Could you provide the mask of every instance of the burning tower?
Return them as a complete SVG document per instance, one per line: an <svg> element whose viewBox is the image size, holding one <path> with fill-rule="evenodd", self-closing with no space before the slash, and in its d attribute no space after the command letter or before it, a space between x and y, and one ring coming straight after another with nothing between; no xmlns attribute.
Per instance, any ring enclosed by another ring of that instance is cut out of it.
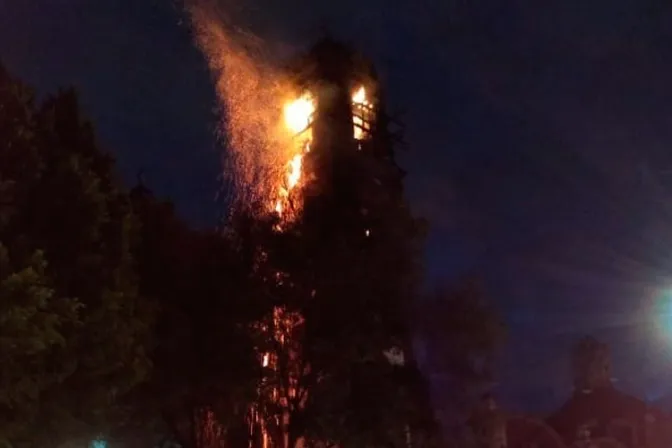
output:
<svg viewBox="0 0 672 448"><path fill-rule="evenodd" d="M352 159L374 158L387 161L384 172L377 173L378 182L394 185L394 190L400 192L403 173L394 163L393 150L395 143L401 143L401 126L386 114L381 91L374 68L366 59L345 45L326 37L317 44L305 55L288 68L297 91L297 98L287 103L284 109L286 126L295 134L295 152L287 162L287 173L282 186L278 187L278 197L272 205L277 214L284 215L292 208L301 207L295 193L298 187L302 189L304 198L318 195L322 198L328 197L336 185L350 177L355 164ZM396 125L396 130L389 129Z"/></svg>
<svg viewBox="0 0 672 448"><path fill-rule="evenodd" d="M285 174L268 203L269 212L277 217L275 232L291 241L294 272L284 273L282 268L272 267L268 275L275 287L283 289L291 304L277 304L262 327L272 336L271 351L260 353L260 362L269 372L260 389L260 407L253 409L252 421L259 446L293 448L303 445L302 424L311 400L317 401L321 389L347 385L350 396L338 409L367 408L368 401L383 400L399 388L395 381L414 383L404 399L414 395L424 396L412 355L407 328L407 301L413 290L412 273L414 269L412 244L418 233L417 221L412 218L404 201L402 183L404 173L394 162L394 146L401 143L401 127L385 113L382 91L372 65L358 53L333 39L325 38L288 68L296 96L283 107L284 124L293 134L292 153L287 157ZM376 428L377 433L401 431L404 447L412 443L412 427L420 424L400 418L405 423L398 428ZM363 433L373 432L372 423L353 422ZM317 358L313 349L310 344L321 347Z"/></svg>

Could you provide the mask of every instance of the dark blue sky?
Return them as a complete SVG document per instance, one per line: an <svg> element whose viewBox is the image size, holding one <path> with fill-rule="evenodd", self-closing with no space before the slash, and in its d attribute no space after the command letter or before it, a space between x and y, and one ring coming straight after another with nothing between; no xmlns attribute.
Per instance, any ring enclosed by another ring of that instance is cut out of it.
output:
<svg viewBox="0 0 672 448"><path fill-rule="evenodd" d="M470 271L483 275L512 333L501 374L508 403L541 410L561 400L569 392L568 349L578 336L590 332L613 344L618 382L626 389L653 397L668 389L672 362L672 330L665 336L665 316L658 310L666 284L672 286L672 217L671 213L672 159L672 9L666 1L625 0L575 1L347 0L336 2L241 0L234 16L260 36L297 49L316 38L325 24L338 36L351 40L375 60L390 91L393 107L405 107L410 151L400 157L409 174L408 195L416 210L429 218L433 225L427 256L431 282L440 282ZM106 148L117 156L122 173L130 184L140 166L146 169L146 180L157 193L175 200L180 213L198 225L212 223L219 212L215 203L221 152L213 138L215 97L207 68L175 6L168 0L0 0L0 57L9 69L43 92L75 84Z"/></svg>

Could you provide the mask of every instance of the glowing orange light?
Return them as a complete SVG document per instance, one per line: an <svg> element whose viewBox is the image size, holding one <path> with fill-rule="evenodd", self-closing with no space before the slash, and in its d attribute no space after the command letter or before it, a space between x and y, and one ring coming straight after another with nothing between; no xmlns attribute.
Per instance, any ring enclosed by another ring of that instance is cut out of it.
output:
<svg viewBox="0 0 672 448"><path fill-rule="evenodd" d="M362 85L360 88L355 91L355 93L353 93L352 98L353 103L358 104L363 104L367 101L366 98L366 91L365 89Z"/></svg>
<svg viewBox="0 0 672 448"><path fill-rule="evenodd" d="M353 105L353 122L354 138L361 141L364 137L365 124L363 115L369 107L370 108L371 104L367 97L367 93L365 88L361 86L353 93L351 98Z"/></svg>
<svg viewBox="0 0 672 448"><path fill-rule="evenodd" d="M301 176L302 162L303 154L296 154L289 163L289 172L287 178L287 183L289 190L293 189L297 185L299 181Z"/></svg>
<svg viewBox="0 0 672 448"><path fill-rule="evenodd" d="M283 110L284 128L290 133L293 142L289 145L291 149L288 155L283 178L275 188L276 196L270 205L273 211L285 221L292 219L300 205L297 196L292 194L297 188L301 187L305 177L303 172L304 166L303 156L310 151L313 138L311 126L316 107L315 99L309 91L284 104ZM352 118L354 138L358 140L363 140L369 131L367 117L370 113L372 103L367 94L367 90L363 85L354 90L351 96L353 113ZM292 204L292 212L288 213L289 204ZM360 142L358 149L362 150Z"/></svg>
<svg viewBox="0 0 672 448"><path fill-rule="evenodd" d="M306 130L310 124L315 108L315 104L313 98L309 93L306 93L297 99L286 104L284 111L285 122L288 129L296 134L298 134Z"/></svg>
<svg viewBox="0 0 672 448"><path fill-rule="evenodd" d="M290 158L286 167L286 174L283 180L282 185L278 186L278 197L273 204L273 209L279 216L283 216L288 204L292 192L300 183L302 179L303 155L310 151L310 146L312 139L312 133L310 126L315 109L315 101L310 93L305 93L298 98L287 103L284 107L284 123L286 128L292 135L295 140L294 145L294 153Z"/></svg>

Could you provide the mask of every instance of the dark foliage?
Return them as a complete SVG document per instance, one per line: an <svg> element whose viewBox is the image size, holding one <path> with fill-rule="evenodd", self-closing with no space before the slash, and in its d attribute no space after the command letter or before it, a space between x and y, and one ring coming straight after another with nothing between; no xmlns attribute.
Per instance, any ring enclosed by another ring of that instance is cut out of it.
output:
<svg viewBox="0 0 672 448"><path fill-rule="evenodd" d="M131 248L137 236L135 223L127 196L120 190L112 172L113 160L98 150L91 124L81 117L76 95L72 90L61 91L37 106L28 89L3 72L0 78L0 306L0 440L13 447L58 446L64 443L91 439L119 415L113 403L146 376L149 366L145 351L152 320L151 306L138 295L137 278Z"/></svg>
<svg viewBox="0 0 672 448"><path fill-rule="evenodd" d="M131 442L143 447L162 439L173 439L186 447L207 446L202 437L221 438L224 430L231 437L245 420L249 405L254 399L260 376L260 368L255 349L253 323L259 320L261 313L250 267L242 254L243 247L236 247L233 240L213 231L197 231L189 228L175 216L170 205L156 200L141 184L131 192L134 208L142 224L142 242L137 249L141 278L140 289L143 294L156 300L159 306L154 345L151 355L154 368L150 379L138 389L127 402L133 418L120 427L117 434L127 447ZM214 421L217 426L207 428Z"/></svg>
<svg viewBox="0 0 672 448"><path fill-rule="evenodd" d="M495 380L494 370L498 349L505 341L505 328L487 301L483 286L475 278L464 278L452 285L441 287L415 303L414 333L425 347L424 367L432 376L432 382L438 393L434 395L433 406L443 423L445 436L453 443L465 436L463 432L465 420L479 403L483 393L491 389Z"/></svg>

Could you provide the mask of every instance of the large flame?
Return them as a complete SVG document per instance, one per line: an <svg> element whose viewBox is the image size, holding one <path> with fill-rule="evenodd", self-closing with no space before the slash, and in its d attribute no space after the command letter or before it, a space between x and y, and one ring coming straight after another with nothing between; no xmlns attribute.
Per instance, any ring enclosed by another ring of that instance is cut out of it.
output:
<svg viewBox="0 0 672 448"><path fill-rule="evenodd" d="M278 215L284 218L292 218L286 212L292 207L295 212L300 207L299 198L291 196L293 192L299 186L303 177L303 158L305 153L309 152L312 141L312 131L310 127L315 109L315 102L311 93L305 93L297 99L287 102L284 107L284 122L287 131L291 133L293 153L286 165L286 172L284 178L278 188L277 196L273 208Z"/></svg>

